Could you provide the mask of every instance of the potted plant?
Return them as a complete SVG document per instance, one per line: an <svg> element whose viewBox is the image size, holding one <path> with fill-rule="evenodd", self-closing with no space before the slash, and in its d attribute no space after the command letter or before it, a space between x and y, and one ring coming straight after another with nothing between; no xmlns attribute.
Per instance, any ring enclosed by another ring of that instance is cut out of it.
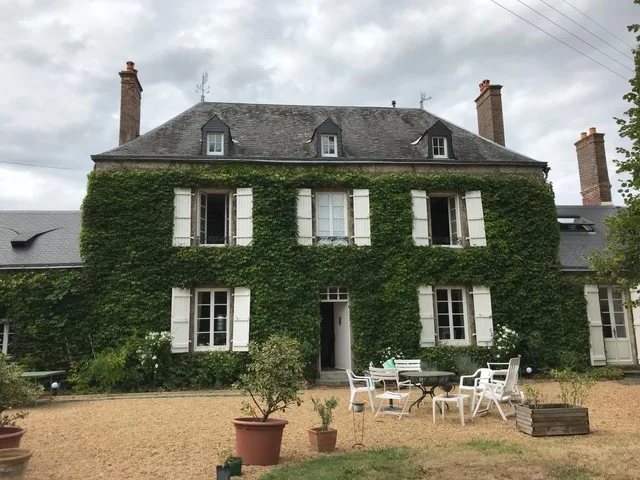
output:
<svg viewBox="0 0 640 480"><path fill-rule="evenodd" d="M12 411L12 409L22 406L34 400L38 393L38 389L33 386L30 382L21 377L21 371L17 364L8 362L5 356L0 353L0 449L16 448L19 447L21 439L25 432L24 428L15 426L15 422L26 417L27 413L20 411Z"/></svg>
<svg viewBox="0 0 640 480"><path fill-rule="evenodd" d="M314 409L319 415L321 420L321 427L312 428L308 430L309 440L312 446L319 452L329 452L334 451L337 439L337 430L328 427L333 419L333 410L338 406L338 399L332 396L323 402L315 398L312 398Z"/></svg>
<svg viewBox="0 0 640 480"><path fill-rule="evenodd" d="M241 474L242 459L233 455L230 449L223 449L219 456L219 465L216 466L216 480L227 480L234 476L240 476Z"/></svg>
<svg viewBox="0 0 640 480"><path fill-rule="evenodd" d="M528 385L525 388L525 395L527 400L525 404L516 406L516 426L519 431L534 436L576 435L589 433L589 422L588 409L582 406L595 382L589 375L577 373L565 368L565 370L552 370L551 374L559 384L560 390L558 397L559 403L545 403L544 398L538 390Z"/></svg>
<svg viewBox="0 0 640 480"><path fill-rule="evenodd" d="M269 418L274 412L283 411L292 404L301 405L300 393L304 380L304 364L297 340L280 336L273 336L261 344L251 343L250 348L250 363L245 374L241 375L235 386L250 396L252 403L244 401L243 412L249 416L233 419L236 433L236 455L242 458L244 465L276 465L279 461L283 430L289 421Z"/></svg>
<svg viewBox="0 0 640 480"><path fill-rule="evenodd" d="M8 448L0 450L0 479L22 480L25 478L28 465L32 452L31 450L18 448Z"/></svg>

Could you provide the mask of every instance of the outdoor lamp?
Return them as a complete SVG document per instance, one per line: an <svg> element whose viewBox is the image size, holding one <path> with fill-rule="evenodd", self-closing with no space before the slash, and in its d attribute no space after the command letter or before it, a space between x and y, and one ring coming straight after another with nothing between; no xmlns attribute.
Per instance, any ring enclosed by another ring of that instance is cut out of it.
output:
<svg viewBox="0 0 640 480"><path fill-rule="evenodd" d="M53 382L51 385L52 394L55 395L57 395L57 392L59 387L59 383L57 382Z"/></svg>
<svg viewBox="0 0 640 480"><path fill-rule="evenodd" d="M526 373L529 374L531 374L533 370L531 367L527 367L526 369Z"/></svg>

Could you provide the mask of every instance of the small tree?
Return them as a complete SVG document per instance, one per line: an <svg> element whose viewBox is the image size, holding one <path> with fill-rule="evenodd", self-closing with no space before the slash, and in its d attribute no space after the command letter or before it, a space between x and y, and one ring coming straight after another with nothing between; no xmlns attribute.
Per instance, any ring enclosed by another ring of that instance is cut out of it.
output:
<svg viewBox="0 0 640 480"><path fill-rule="evenodd" d="M329 398L324 400L324 402L312 397L312 402L315 410L319 415L321 419L321 431L327 431L330 424L333 418L333 410L338 406L338 401L336 397L333 396Z"/></svg>
<svg viewBox="0 0 640 480"><path fill-rule="evenodd" d="M258 417L257 408L261 417L260 421L265 422L271 414L277 411L284 411L291 403L301 404L300 392L304 383L304 362L301 355L299 341L290 338L273 335L263 344L251 343L250 348L250 355L251 361L246 374L241 375L235 386L251 396L254 405L244 401L243 412L254 417Z"/></svg>
<svg viewBox="0 0 640 480"><path fill-rule="evenodd" d="M21 376L21 371L17 364L7 362L6 357L0 353L0 428L15 425L16 420L26 417L27 413L21 411L10 413L4 413L14 408L22 406L34 400L39 390Z"/></svg>

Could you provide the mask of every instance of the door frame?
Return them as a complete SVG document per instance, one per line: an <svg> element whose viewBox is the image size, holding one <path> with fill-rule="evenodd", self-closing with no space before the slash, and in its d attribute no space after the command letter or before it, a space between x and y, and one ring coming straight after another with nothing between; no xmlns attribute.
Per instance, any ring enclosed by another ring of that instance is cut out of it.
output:
<svg viewBox="0 0 640 480"><path fill-rule="evenodd" d="M603 338L606 363L613 365L630 365L634 364L634 355L631 336L632 334L632 329L630 325L629 309L624 305L628 300L628 296L624 288L618 285L598 285L599 288L607 288L608 311L610 318L610 322L609 326L612 332L612 337L606 338L603 330ZM624 318L624 325L626 332L626 337L623 339L618 339L616 333L615 312L613 308L613 300L612 293L614 288L620 289L622 304L622 311ZM620 351L618 347L620 343L626 344L628 348L630 358L621 362L619 353ZM616 358L611 360L607 354L607 346L615 349ZM599 305L601 317L602 315L602 310Z"/></svg>
<svg viewBox="0 0 640 480"><path fill-rule="evenodd" d="M348 289L346 287L334 286L329 286L320 290L320 303L332 303L334 306L334 324L342 316L345 322L344 315L336 315L338 306L343 306L346 317L348 338L347 345L348 368L352 368L353 355L352 354L352 332L350 318L350 302ZM334 329L334 358L337 357L338 347L337 349L338 339L338 334ZM320 344L318 360L318 371L322 372L322 348ZM337 367L331 367L340 370L345 370Z"/></svg>

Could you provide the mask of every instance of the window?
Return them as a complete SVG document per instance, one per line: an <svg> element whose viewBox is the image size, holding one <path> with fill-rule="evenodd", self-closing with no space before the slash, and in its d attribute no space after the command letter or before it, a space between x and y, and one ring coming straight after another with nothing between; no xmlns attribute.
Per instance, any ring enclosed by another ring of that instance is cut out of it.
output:
<svg viewBox="0 0 640 480"><path fill-rule="evenodd" d="M214 193L199 192L198 240L200 245L229 245L231 236L230 230L231 224L231 191Z"/></svg>
<svg viewBox="0 0 640 480"><path fill-rule="evenodd" d="M320 192L316 194L316 235L318 244L337 244L339 245L348 244L347 227L347 195L343 192Z"/></svg>
<svg viewBox="0 0 640 480"><path fill-rule="evenodd" d="M627 331L624 307L624 303L621 289L616 287L599 287L599 297L603 335L604 338L627 338Z"/></svg>
<svg viewBox="0 0 640 480"><path fill-rule="evenodd" d="M320 298L321 302L332 302L345 301L349 300L348 288L344 287L335 286L332 286L320 289Z"/></svg>
<svg viewBox="0 0 640 480"><path fill-rule="evenodd" d="M581 217L558 217L559 227L561 231L586 232L594 232L594 223L588 220Z"/></svg>
<svg viewBox="0 0 640 480"><path fill-rule="evenodd" d="M6 355L8 353L9 337L9 326L7 320L0 320L0 343L1 353Z"/></svg>
<svg viewBox="0 0 640 480"><path fill-rule="evenodd" d="M321 135L321 155L324 157L337 157L337 135Z"/></svg>
<svg viewBox="0 0 640 480"><path fill-rule="evenodd" d="M207 133L207 155L224 155L224 133Z"/></svg>
<svg viewBox="0 0 640 480"><path fill-rule="evenodd" d="M467 344L465 301L464 288L436 288L435 292L437 331L438 338L442 343L461 344Z"/></svg>
<svg viewBox="0 0 640 480"><path fill-rule="evenodd" d="M459 209L458 200L458 195L450 196L430 196L429 201L431 224L431 237L434 245L461 245Z"/></svg>
<svg viewBox="0 0 640 480"><path fill-rule="evenodd" d="M448 158L447 149L447 141L446 137L432 137L432 141L433 157L436 158Z"/></svg>
<svg viewBox="0 0 640 480"><path fill-rule="evenodd" d="M210 350L214 349L225 350L229 348L229 323L230 291L227 289L203 289L201 290L196 290L196 304L195 335L196 339L195 350Z"/></svg>

